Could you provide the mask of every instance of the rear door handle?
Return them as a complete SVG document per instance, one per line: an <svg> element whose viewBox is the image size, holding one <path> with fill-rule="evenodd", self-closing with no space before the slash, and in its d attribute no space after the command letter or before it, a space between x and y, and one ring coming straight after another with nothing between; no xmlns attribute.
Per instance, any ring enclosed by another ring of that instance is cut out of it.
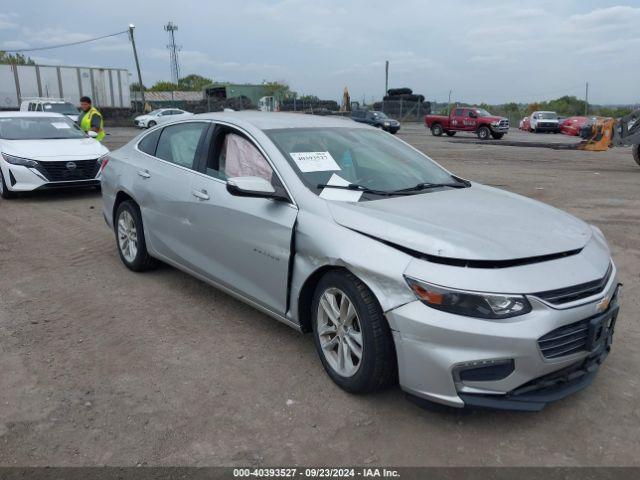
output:
<svg viewBox="0 0 640 480"><path fill-rule="evenodd" d="M150 172L149 174L148 170L140 170L136 173L141 177L146 179L151 177Z"/></svg>
<svg viewBox="0 0 640 480"><path fill-rule="evenodd" d="M206 190L200 190L192 189L192 195L201 200L209 200L210 198Z"/></svg>

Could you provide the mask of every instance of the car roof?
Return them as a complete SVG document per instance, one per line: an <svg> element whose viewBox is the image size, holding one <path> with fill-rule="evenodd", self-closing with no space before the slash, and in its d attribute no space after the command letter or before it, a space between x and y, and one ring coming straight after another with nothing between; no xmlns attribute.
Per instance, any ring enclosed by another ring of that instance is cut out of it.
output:
<svg viewBox="0 0 640 480"><path fill-rule="evenodd" d="M262 130L285 128L326 128L337 127L360 128L372 128L353 121L349 117L333 116L324 116L283 112L239 111L241 112L221 112L198 114L194 115L191 120L201 118L216 121L226 121L240 126L244 125L253 127Z"/></svg>
<svg viewBox="0 0 640 480"><path fill-rule="evenodd" d="M0 118L28 117L61 117L65 118L67 116L59 113L51 112L36 112L14 111L6 111L4 112L0 112Z"/></svg>

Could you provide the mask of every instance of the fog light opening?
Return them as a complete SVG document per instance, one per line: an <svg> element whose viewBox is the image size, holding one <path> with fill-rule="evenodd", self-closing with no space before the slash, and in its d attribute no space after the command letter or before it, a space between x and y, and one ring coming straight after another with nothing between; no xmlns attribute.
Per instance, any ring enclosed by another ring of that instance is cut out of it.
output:
<svg viewBox="0 0 640 480"><path fill-rule="evenodd" d="M484 360L464 363L456 366L453 372L454 379L457 383L466 381L471 382L498 381L508 377L515 369L515 363L513 359L504 359L500 360Z"/></svg>

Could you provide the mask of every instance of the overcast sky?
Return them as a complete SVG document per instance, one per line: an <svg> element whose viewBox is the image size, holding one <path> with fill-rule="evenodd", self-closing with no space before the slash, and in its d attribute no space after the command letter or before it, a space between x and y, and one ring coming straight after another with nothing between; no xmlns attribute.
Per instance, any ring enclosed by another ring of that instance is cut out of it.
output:
<svg viewBox="0 0 640 480"><path fill-rule="evenodd" d="M126 29L130 23L135 24L144 84L170 79L168 37L162 26L170 20L178 25L177 41L182 47L180 59L182 74L197 73L222 81L258 83L264 80L285 80L300 94L314 94L327 99L341 99L343 87L348 86L353 100L380 98L384 91L384 60L390 60L390 87L408 87L432 100L446 100L450 88L456 101L497 103L542 100L569 94L584 97L585 81L590 83L590 100L594 103L640 103L640 0L613 1L603 0L470 1L388 0L267 0L229 1L164 0L144 1L104 0L99 2L2 0L0 19L0 49L27 48L81 40ZM125 35L85 45L30 53L37 63L121 67L135 71L131 47Z"/></svg>

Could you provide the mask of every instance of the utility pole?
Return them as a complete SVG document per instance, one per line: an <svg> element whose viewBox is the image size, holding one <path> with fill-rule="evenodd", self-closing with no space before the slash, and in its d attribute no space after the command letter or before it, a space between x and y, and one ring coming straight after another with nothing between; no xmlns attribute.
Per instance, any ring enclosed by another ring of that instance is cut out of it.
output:
<svg viewBox="0 0 640 480"><path fill-rule="evenodd" d="M385 90L384 95L385 97L388 93L388 87L389 67L389 60L385 61Z"/></svg>
<svg viewBox="0 0 640 480"><path fill-rule="evenodd" d="M586 82L585 99L585 116L588 116L588 98L589 88L589 84L590 83Z"/></svg>
<svg viewBox="0 0 640 480"><path fill-rule="evenodd" d="M180 76L180 72L178 58L178 52L180 48L176 46L175 41L175 34L174 32L178 30L178 26L173 23L174 22L169 21L164 27L165 31L169 32L170 44L166 46L170 53L170 57L172 80L177 86Z"/></svg>
<svg viewBox="0 0 640 480"><path fill-rule="evenodd" d="M142 110L144 113L144 108L146 103L145 99L145 95L144 88L142 80L140 66L136 46L135 42L134 33L135 25L130 23L129 28L129 32L130 40L132 44L135 62L137 71L138 79L142 102Z"/></svg>
<svg viewBox="0 0 640 480"><path fill-rule="evenodd" d="M448 102L448 106L449 114L451 113L451 101L452 89L449 90Z"/></svg>

